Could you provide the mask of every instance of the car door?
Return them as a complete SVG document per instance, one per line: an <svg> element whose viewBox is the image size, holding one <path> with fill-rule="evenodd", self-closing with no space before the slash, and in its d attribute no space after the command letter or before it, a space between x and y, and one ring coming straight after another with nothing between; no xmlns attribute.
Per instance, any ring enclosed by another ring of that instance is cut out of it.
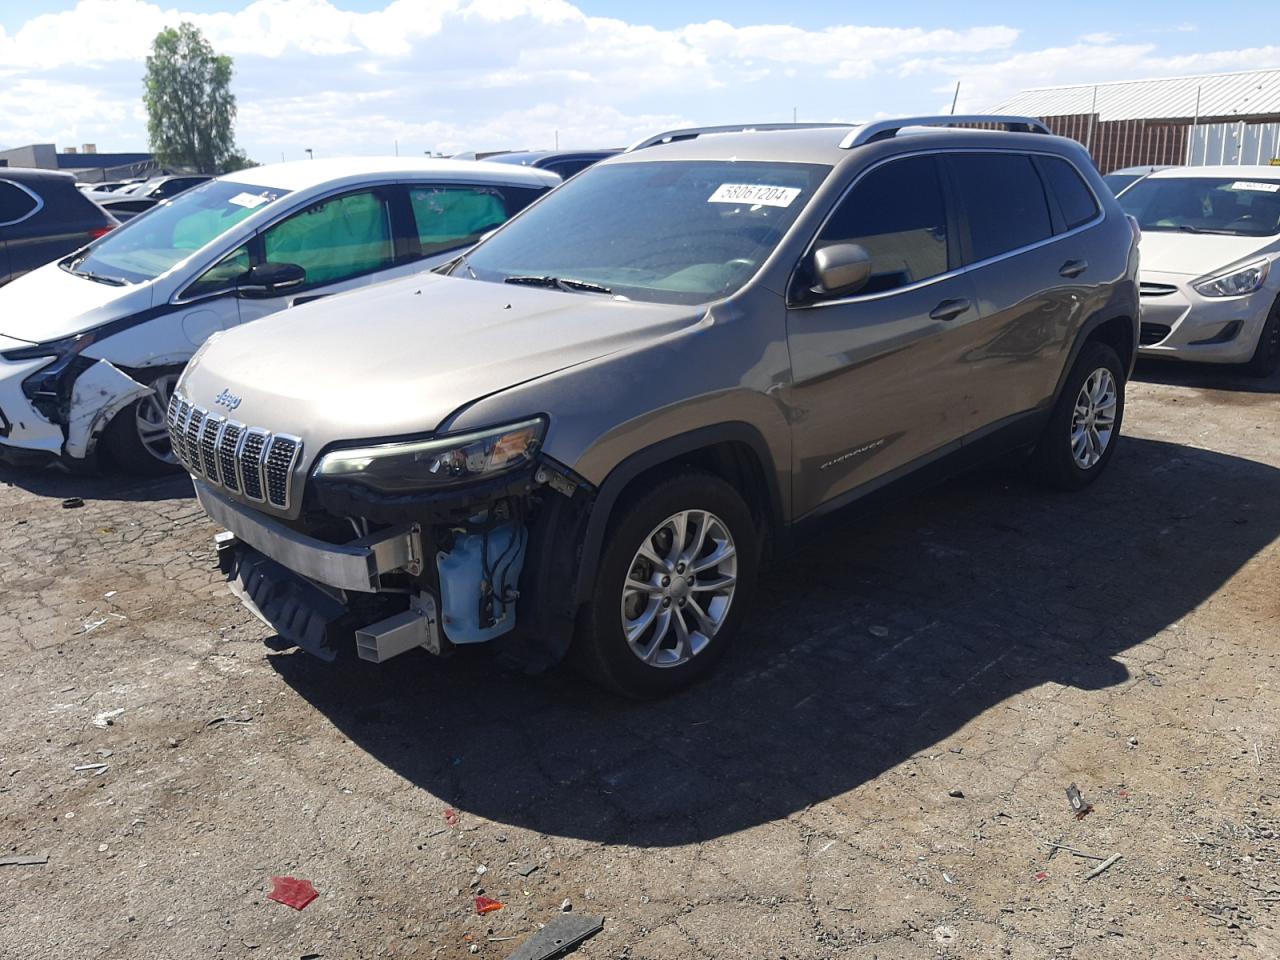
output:
<svg viewBox="0 0 1280 960"><path fill-rule="evenodd" d="M306 279L297 286L271 295L240 295L239 319L242 324L295 305L421 269L408 252L401 190L393 184L350 191L317 201L263 230L251 244L254 264L289 263L303 267Z"/></svg>
<svg viewBox="0 0 1280 960"><path fill-rule="evenodd" d="M896 157L872 168L856 181L819 231L814 247L837 243L858 243L870 254L872 267L869 282L852 295L797 303L794 289L786 318L793 377L789 395L793 428L794 512L798 518L828 504L838 504L905 471L907 467L959 447L964 432L969 383L963 362L971 347L975 294L968 276L956 269L959 256L955 215L944 191L941 166L934 155ZM805 264L797 272L804 286Z"/></svg>
<svg viewBox="0 0 1280 960"><path fill-rule="evenodd" d="M1101 212L1092 193L1065 159L1048 156L1034 158L1022 152L960 152L946 154L944 159L962 214L962 257L976 288L979 317L972 327L977 338L967 359L975 386L969 412L974 438L1014 422L1021 416L1050 403L1088 296L1089 269L1084 233ZM1063 191L1070 189L1071 221L1064 221L1063 207L1046 188L1044 169L1054 178L1074 177L1076 187L1063 178Z"/></svg>

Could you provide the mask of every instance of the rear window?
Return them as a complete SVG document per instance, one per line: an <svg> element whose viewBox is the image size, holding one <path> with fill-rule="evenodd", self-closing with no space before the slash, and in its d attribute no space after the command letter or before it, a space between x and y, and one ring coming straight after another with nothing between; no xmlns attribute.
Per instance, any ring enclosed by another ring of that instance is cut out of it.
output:
<svg viewBox="0 0 1280 960"><path fill-rule="evenodd" d="M1030 158L1016 154L955 154L950 160L967 216L970 229L971 251L965 262L976 262L999 256L1050 238L1053 234L1050 216L1043 185Z"/></svg>
<svg viewBox="0 0 1280 960"><path fill-rule="evenodd" d="M0 224L12 223L26 217L38 207L39 201L28 192L11 182L0 180Z"/></svg>
<svg viewBox="0 0 1280 960"><path fill-rule="evenodd" d="M1065 227L1069 230L1088 222L1098 215L1098 209L1095 197L1078 172L1068 161L1057 157L1042 157L1039 162L1047 184L1057 200L1065 221Z"/></svg>

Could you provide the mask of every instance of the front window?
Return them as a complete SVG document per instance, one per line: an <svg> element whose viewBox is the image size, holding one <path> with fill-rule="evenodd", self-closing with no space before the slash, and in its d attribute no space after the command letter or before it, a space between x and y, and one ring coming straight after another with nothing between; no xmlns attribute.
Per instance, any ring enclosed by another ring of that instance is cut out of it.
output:
<svg viewBox="0 0 1280 960"><path fill-rule="evenodd" d="M571 179L468 255L454 276L472 276L484 281L526 283L668 303L695 304L728 296L753 276L808 202L831 168L821 165L740 161L642 161L596 166Z"/></svg>
<svg viewBox="0 0 1280 960"><path fill-rule="evenodd" d="M306 288L339 282L389 267L393 264L395 254L389 206L381 191L361 191L324 200L268 229L263 235L264 255L267 263L290 263L304 267Z"/></svg>
<svg viewBox="0 0 1280 960"><path fill-rule="evenodd" d="M1243 174L1238 177L1150 177L1126 190L1118 199L1126 213L1136 217L1141 230L1216 234L1259 237L1280 234L1280 178L1257 178Z"/></svg>
<svg viewBox="0 0 1280 960"><path fill-rule="evenodd" d="M63 264L72 272L109 282L139 283L152 280L226 232L239 222L288 193L284 190L215 180L187 192L112 231L84 255Z"/></svg>

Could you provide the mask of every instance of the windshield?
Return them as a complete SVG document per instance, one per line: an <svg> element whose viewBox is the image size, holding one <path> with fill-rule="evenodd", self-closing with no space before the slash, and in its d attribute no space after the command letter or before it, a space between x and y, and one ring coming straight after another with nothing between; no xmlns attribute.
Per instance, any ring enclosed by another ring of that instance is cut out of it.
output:
<svg viewBox="0 0 1280 960"><path fill-rule="evenodd" d="M1118 199L1122 208L1136 219L1143 231L1176 231L1243 236L1269 236L1280 233L1280 179L1265 179L1217 177L1148 177L1125 191Z"/></svg>
<svg viewBox="0 0 1280 960"><path fill-rule="evenodd" d="M63 264L71 272L106 281L137 283L154 279L265 205L285 195L286 190L213 180L186 192L113 230L86 253Z"/></svg>
<svg viewBox="0 0 1280 960"><path fill-rule="evenodd" d="M692 305L729 295L750 278L772 251L831 168L811 164L720 161L654 161L594 166L561 186L470 253L452 273L487 281L527 283L590 294L606 293L641 300Z"/></svg>

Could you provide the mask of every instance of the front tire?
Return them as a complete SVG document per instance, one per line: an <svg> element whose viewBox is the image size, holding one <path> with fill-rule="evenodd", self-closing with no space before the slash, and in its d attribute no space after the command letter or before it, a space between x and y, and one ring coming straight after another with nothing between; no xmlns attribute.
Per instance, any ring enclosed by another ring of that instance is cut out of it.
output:
<svg viewBox="0 0 1280 960"><path fill-rule="evenodd" d="M578 663L603 686L636 700L662 697L683 688L705 675L723 654L741 624L755 581L759 557L760 535L750 511L735 489L719 477L700 471L686 471L663 480L621 504L610 526L592 597L580 621L574 652Z"/></svg>
<svg viewBox="0 0 1280 960"><path fill-rule="evenodd" d="M1119 440L1124 411L1125 371L1116 350L1099 341L1089 341L1083 347L1064 385L1033 455L1033 465L1038 478L1047 485L1065 490L1080 490L1097 479L1110 461Z"/></svg>
<svg viewBox="0 0 1280 960"><path fill-rule="evenodd" d="M1267 318L1251 359L1243 365L1244 372L1250 376L1261 378L1268 377L1280 368L1280 299L1278 297Z"/></svg>
<svg viewBox="0 0 1280 960"><path fill-rule="evenodd" d="M171 448L166 425L168 403L180 375L181 370L168 370L155 375L147 384L151 389L151 393L138 399L118 412L108 425L102 436L102 442L106 455L113 464L123 471L140 476L162 476L178 472L181 468Z"/></svg>

